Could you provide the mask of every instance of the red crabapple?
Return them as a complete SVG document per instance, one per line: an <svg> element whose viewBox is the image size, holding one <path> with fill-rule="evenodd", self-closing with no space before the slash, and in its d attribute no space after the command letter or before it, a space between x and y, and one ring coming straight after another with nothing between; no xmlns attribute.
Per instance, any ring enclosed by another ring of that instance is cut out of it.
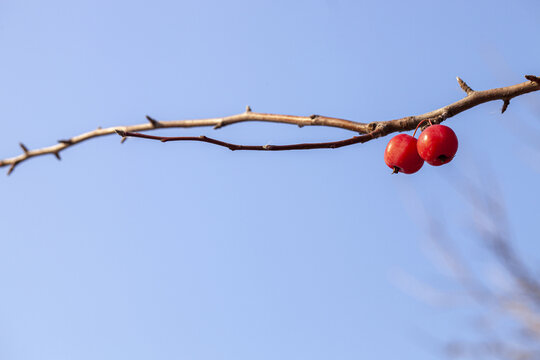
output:
<svg viewBox="0 0 540 360"><path fill-rule="evenodd" d="M401 172L407 174L411 174L416 172L423 166L424 160L419 155L417 151L417 140L412 136L405 134L400 134L393 137L389 142L385 150L384 157L385 162L389 167L393 169L395 173Z"/></svg>
<svg viewBox="0 0 540 360"><path fill-rule="evenodd" d="M419 137L417 143L417 151L420 157L425 160L429 164L435 166L439 166L449 162L452 160L456 153L458 148L458 141L457 137L452 129L443 125L433 125L426 128Z"/></svg>

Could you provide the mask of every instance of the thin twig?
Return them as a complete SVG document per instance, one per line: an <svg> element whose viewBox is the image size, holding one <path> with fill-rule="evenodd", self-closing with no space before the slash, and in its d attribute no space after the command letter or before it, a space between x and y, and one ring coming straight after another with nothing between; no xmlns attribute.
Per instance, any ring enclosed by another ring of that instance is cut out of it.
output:
<svg viewBox="0 0 540 360"><path fill-rule="evenodd" d="M225 147L233 151L238 150L280 151L287 150L321 149L322 148L337 148L354 144L367 142L377 136L376 132L371 133L342 140L331 142L307 143L284 145L241 145L229 143L204 136L192 137L194 136L175 137L155 136L134 132L127 132L120 130L116 130L117 134L123 137L135 137L156 140L163 142L176 141L197 141L209 143Z"/></svg>
<svg viewBox="0 0 540 360"><path fill-rule="evenodd" d="M307 126L321 126L341 128L361 134L369 134L369 138L357 137L332 143L299 144L291 145L266 145L267 150L272 147L277 150L328 148L344 146L363 142L395 132L413 130L422 121L428 119L435 123L439 123L453 116L480 104L491 101L498 100L508 101L517 96L540 90L540 78L532 75L525 76L529 81L511 86L481 91L472 91L463 99L438 109L421 115L409 116L394 120L365 123L318 115L300 116L260 113L253 112L249 107L241 114L218 118L190 120L158 121L151 117L147 117L148 122L137 125L101 128L66 139L60 140L58 144L52 146L26 151L17 156L0 160L0 167L10 166L9 175L19 163L34 157L49 154L56 156L66 148L90 139L113 134L118 130L130 133L153 130L159 128L182 128L212 126L216 129L232 124L254 121L293 124L300 127ZM212 140L204 142L215 142L219 140L206 138ZM237 145L247 149L251 146ZM328 146L323 144L336 144L336 146ZM252 150L261 150L255 146ZM127 138L123 137L122 142Z"/></svg>

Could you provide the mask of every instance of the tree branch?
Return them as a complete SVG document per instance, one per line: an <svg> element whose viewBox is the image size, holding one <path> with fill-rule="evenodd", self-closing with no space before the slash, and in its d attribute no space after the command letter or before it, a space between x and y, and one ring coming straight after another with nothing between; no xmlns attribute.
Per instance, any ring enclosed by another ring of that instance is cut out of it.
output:
<svg viewBox="0 0 540 360"><path fill-rule="evenodd" d="M23 147L23 154L10 158L0 160L0 167L9 166L8 176L19 163L34 157L48 154L52 154L60 160L60 152L69 147L93 138L113 134L119 130L119 134L124 134L122 142L129 136L150 138L141 134L134 135L134 133L161 128L180 128L212 126L216 129L237 123L254 121L293 124L300 127L307 126L323 126L340 128L366 135L328 143L295 144L291 145L263 145L265 146L231 144L205 137L183 137L169 138L164 141L183 140L201 141L227 147L233 150L282 150L328 148L335 148L364 142L396 132L412 130L422 121L428 119L434 123L438 123L480 104L491 101L500 100L504 101L504 111L513 97L540 90L540 78L532 75L527 75L527 82L506 87L474 92L463 80L458 79L459 86L468 94L465 98L446 106L424 114L386 121L380 121L365 123L318 115L300 116L260 113L252 112L248 106L244 113L225 117L191 120L158 121L147 116L148 123L128 126L117 126L106 128L101 128L75 136L69 139L59 140L58 144L34 150ZM158 139L163 140L163 136Z"/></svg>
<svg viewBox="0 0 540 360"><path fill-rule="evenodd" d="M133 132L127 132L120 130L116 130L116 133L124 138L129 137L134 137L158 140L162 142L177 141L197 141L209 143L229 148L231 151L239 150L281 151L286 150L314 149L327 148L337 148L354 144L366 142L376 137L377 133L376 131L366 134L360 136L356 136L343 140L331 142L309 143L305 143L286 145L241 145L229 143L204 136L194 137L190 136L180 137L173 137L155 136Z"/></svg>

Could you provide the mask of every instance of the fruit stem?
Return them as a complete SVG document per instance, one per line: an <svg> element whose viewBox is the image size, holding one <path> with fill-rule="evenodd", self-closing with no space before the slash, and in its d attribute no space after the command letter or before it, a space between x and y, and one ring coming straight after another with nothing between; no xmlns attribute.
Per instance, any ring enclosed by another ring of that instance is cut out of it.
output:
<svg viewBox="0 0 540 360"><path fill-rule="evenodd" d="M430 125L433 125L431 121L431 119L425 119L423 120L417 125L413 134L413 137L415 137L416 132L418 128L419 128L421 124L427 121L429 121Z"/></svg>

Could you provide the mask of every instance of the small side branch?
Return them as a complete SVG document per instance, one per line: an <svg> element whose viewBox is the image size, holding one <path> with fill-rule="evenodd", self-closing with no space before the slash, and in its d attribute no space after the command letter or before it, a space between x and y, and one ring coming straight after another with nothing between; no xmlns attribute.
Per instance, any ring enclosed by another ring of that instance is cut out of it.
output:
<svg viewBox="0 0 540 360"><path fill-rule="evenodd" d="M457 77L458 84L460 85L461 89L467 93L467 95L474 93L474 90L473 90L469 87L465 81L464 81L459 77Z"/></svg>
<svg viewBox="0 0 540 360"><path fill-rule="evenodd" d="M359 136L355 136L347 139L331 142L307 143L284 145L240 145L226 142L204 136L194 137L190 136L178 137L155 136L133 132L126 132L121 130L117 130L116 133L123 137L135 137L161 141L161 142L180 141L196 141L210 143L219 146L225 147L233 151L238 150L274 151L295 150L320 149L325 148L332 148L332 149L359 143L364 143L376 137L378 133L371 133Z"/></svg>
<svg viewBox="0 0 540 360"><path fill-rule="evenodd" d="M540 78L532 75L526 75L527 82L506 87L474 92L462 79L458 78L459 86L468 94L463 99L427 113L413 116L408 116L394 120L369 122L365 123L319 115L301 116L261 113L253 112L248 105L245 112L235 115L217 118L189 120L158 121L147 115L147 123L135 125L101 128L78 135L68 139L59 140L57 145L32 150L21 144L23 153L17 156L0 160L0 167L10 166L9 174L13 171L16 165L31 158L43 155L51 154L60 159L60 152L67 148L93 138L114 134L119 130L127 134L138 133L163 128L213 127L217 129L226 126L246 122L269 122L295 125L299 127L310 126L321 126L345 129L362 135L335 142L304 144L252 146L232 144L228 144L236 149L249 150L288 150L299 149L332 148L350 145L367 141L396 132L414 130L419 123L425 120L430 120L434 123L439 123L480 104L496 100L503 100L503 112L506 110L511 99L524 94L540 90ZM202 141L228 147L225 142L205 137L181 137L174 141L186 140ZM129 137L124 135L122 142Z"/></svg>

